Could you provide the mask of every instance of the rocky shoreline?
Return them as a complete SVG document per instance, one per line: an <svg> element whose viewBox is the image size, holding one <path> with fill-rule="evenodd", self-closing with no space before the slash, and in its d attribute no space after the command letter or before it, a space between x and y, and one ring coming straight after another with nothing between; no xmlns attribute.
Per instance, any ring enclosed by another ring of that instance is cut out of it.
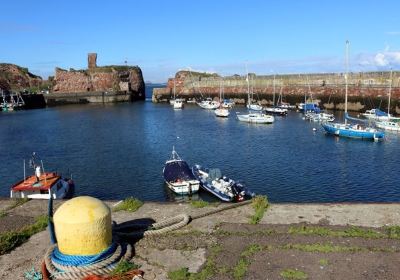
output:
<svg viewBox="0 0 400 280"><path fill-rule="evenodd" d="M172 278L179 274L191 275L196 279L285 279L285 273L304 273L310 279L395 279L400 271L396 261L400 256L400 203L363 204L341 203L327 204L272 204L258 224L253 225L248 222L254 211L251 204L245 205L194 220L180 230L163 235L143 238L134 243L135 255L133 260L145 272L144 279L187 279L185 278ZM0 256L0 279L24 279L24 273L34 268L39 269L42 258L50 243L48 232L44 230L34 235L25 243L10 252ZM112 219L118 223L129 221L159 221L184 213L191 215L202 213L226 205L222 204L209 205L203 208L195 208L189 203L160 203L146 202L135 212L120 211L112 213ZM0 234L17 230L34 222L35 218L47 214L47 202L35 200L10 208L15 202L9 199L1 199L0 210L5 211L0 220ZM116 201L105 201L112 208ZM59 207L63 201L55 201L55 208Z"/></svg>

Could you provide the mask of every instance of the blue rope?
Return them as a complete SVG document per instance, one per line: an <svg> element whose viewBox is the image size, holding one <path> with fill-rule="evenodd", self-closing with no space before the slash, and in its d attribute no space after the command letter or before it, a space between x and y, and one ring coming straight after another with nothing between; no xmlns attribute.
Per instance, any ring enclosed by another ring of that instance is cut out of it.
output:
<svg viewBox="0 0 400 280"><path fill-rule="evenodd" d="M77 256L64 254L59 251L58 247L55 248L53 252L51 257L52 261L61 265L68 266L84 266L96 263L108 258L109 257L115 252L118 246L118 244L114 242L113 241L112 245L100 253L95 255Z"/></svg>

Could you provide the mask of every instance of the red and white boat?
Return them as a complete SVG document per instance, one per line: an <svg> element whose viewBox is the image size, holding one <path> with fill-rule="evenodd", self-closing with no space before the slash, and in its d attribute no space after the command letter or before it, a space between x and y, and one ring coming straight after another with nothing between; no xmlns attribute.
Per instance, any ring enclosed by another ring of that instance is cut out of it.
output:
<svg viewBox="0 0 400 280"><path fill-rule="evenodd" d="M41 199L50 199L50 195L52 195L53 199L64 199L71 198L74 193L74 183L72 179L62 178L62 176L54 172L42 172L43 166L41 167L38 165L34 164L34 154L31 161L32 168L33 166L35 170L35 174L30 176L24 177L24 179L12 185L10 193L10 198L18 198ZM25 161L24 163L24 175L25 173Z"/></svg>

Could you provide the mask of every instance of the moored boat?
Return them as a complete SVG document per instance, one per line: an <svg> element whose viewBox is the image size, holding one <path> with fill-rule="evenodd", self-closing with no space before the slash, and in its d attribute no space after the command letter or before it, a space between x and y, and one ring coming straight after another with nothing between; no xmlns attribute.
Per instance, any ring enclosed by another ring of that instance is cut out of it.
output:
<svg viewBox="0 0 400 280"><path fill-rule="evenodd" d="M194 165L192 169L194 175L200 182L201 188L209 192L215 196L223 201L229 202L236 201L243 201L247 197L253 197L255 194L249 191L245 185L235 181L222 175L220 169L206 169L198 165Z"/></svg>
<svg viewBox="0 0 400 280"><path fill-rule="evenodd" d="M31 165L35 170L35 174L27 177L16 183L11 187L10 196L12 198L46 199L50 199L50 194L53 199L67 199L72 197L74 193L75 186L73 180L68 178L64 178L60 175L55 172L44 172L42 167L35 163L35 153L34 153L31 160ZM24 165L24 175L25 173L25 163Z"/></svg>
<svg viewBox="0 0 400 280"><path fill-rule="evenodd" d="M174 193L183 195L190 194L198 192L200 182L196 179L186 161L182 160L177 153L173 147L171 159L167 160L163 169L163 174L164 180L167 185Z"/></svg>
<svg viewBox="0 0 400 280"><path fill-rule="evenodd" d="M207 98L207 99L202 101L198 103L197 103L201 108L205 109L214 110L218 108L220 106L220 102L212 100L211 98Z"/></svg>

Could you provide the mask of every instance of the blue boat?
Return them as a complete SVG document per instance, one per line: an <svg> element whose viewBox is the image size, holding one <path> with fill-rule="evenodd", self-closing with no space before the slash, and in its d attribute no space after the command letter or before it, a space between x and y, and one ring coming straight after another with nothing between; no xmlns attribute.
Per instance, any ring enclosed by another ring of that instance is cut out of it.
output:
<svg viewBox="0 0 400 280"><path fill-rule="evenodd" d="M220 169L211 169L203 168L199 165L192 166L192 172L196 179L200 181L200 187L214 195L221 200L227 202L239 201L243 201L247 197L253 197L255 194L249 191L245 185L241 183L235 181L222 175Z"/></svg>
<svg viewBox="0 0 400 280"><path fill-rule="evenodd" d="M350 42L346 41L346 74L344 75L345 79L345 123L322 123L322 127L323 127L327 134L336 136L341 137L351 138L365 140L372 140L374 141L383 140L385 135L384 132L379 131L375 128L362 125L358 124L351 124L347 123L347 120L358 121L364 122L363 121L355 118L349 117L347 110L348 89L348 85L347 81L348 77L348 49L349 43Z"/></svg>

